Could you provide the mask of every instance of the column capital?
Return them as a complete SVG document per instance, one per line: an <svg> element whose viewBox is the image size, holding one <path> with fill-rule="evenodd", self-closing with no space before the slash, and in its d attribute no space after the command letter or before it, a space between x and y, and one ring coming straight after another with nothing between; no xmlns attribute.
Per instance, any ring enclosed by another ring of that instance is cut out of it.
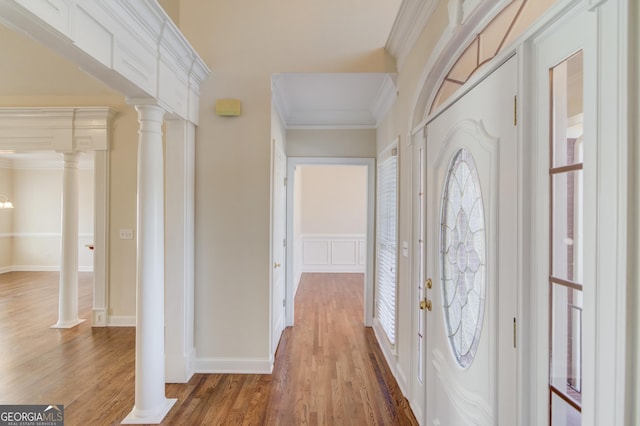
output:
<svg viewBox="0 0 640 426"><path fill-rule="evenodd" d="M152 118L150 117L145 117L142 115L153 114L160 114L160 121L168 110L156 99L150 98L126 98L126 103L133 106L138 112L139 121L145 118Z"/></svg>
<svg viewBox="0 0 640 426"><path fill-rule="evenodd" d="M64 167L67 168L78 168L80 154L83 152L79 151L75 151L71 150L69 151L56 151L63 156L64 163Z"/></svg>

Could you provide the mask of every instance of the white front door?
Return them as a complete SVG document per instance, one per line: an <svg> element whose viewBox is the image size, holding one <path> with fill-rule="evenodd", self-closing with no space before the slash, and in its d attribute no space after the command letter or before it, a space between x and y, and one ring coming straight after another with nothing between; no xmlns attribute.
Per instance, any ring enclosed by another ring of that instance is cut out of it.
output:
<svg viewBox="0 0 640 426"><path fill-rule="evenodd" d="M426 150L426 298L422 305L427 310L426 349L426 425L516 425L516 364L515 329L517 318L518 238L518 143L514 115L514 104L517 88L517 60L511 58L435 119L427 125Z"/></svg>
<svg viewBox="0 0 640 426"><path fill-rule="evenodd" d="M281 147L274 143L273 152L272 215L272 324L271 354L274 354L276 350L285 325L285 264L286 252L285 241L286 219L286 196L285 187L286 157Z"/></svg>

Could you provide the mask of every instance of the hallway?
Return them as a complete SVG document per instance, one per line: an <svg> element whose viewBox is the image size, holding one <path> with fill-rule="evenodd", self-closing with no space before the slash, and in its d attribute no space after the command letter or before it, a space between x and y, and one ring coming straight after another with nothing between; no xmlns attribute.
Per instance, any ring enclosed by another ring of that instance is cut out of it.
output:
<svg viewBox="0 0 640 426"><path fill-rule="evenodd" d="M278 350L273 375L241 375L195 374L188 384L167 384L166 397L179 399L162 424L228 425L315 425L411 425L416 423L410 410L383 358L372 331L362 326L363 274L304 274L296 298L296 326L285 330ZM88 321L70 330L50 329L56 318L58 273L12 272L0 276L0 404L64 404L67 425L116 425L130 412L134 397L134 328L91 328ZM80 318L89 318L91 311L91 274L80 273Z"/></svg>

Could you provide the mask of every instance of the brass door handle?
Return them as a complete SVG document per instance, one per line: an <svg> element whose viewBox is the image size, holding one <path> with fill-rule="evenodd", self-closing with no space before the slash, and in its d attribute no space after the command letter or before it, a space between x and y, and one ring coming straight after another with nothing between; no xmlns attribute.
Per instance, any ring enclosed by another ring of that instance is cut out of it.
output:
<svg viewBox="0 0 640 426"><path fill-rule="evenodd" d="M421 300L419 305L421 310L427 309L429 311L433 310L432 309L432 301L428 299L424 298L426 299Z"/></svg>

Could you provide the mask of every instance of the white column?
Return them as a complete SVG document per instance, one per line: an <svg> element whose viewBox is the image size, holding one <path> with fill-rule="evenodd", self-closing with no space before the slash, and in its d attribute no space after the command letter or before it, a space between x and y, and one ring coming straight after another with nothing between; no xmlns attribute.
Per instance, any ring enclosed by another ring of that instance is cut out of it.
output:
<svg viewBox="0 0 640 426"><path fill-rule="evenodd" d="M78 163L79 152L63 152L64 161L62 202L61 257L60 275L59 286L59 298L58 321L52 328L72 328L85 320L78 318L78 236L79 202Z"/></svg>
<svg viewBox="0 0 640 426"><path fill-rule="evenodd" d="M156 105L136 105L139 123L137 210L137 288L135 386L135 404L133 410L124 420L123 424L159 424L177 400L165 398L164 286L164 186L162 128L164 110Z"/></svg>

